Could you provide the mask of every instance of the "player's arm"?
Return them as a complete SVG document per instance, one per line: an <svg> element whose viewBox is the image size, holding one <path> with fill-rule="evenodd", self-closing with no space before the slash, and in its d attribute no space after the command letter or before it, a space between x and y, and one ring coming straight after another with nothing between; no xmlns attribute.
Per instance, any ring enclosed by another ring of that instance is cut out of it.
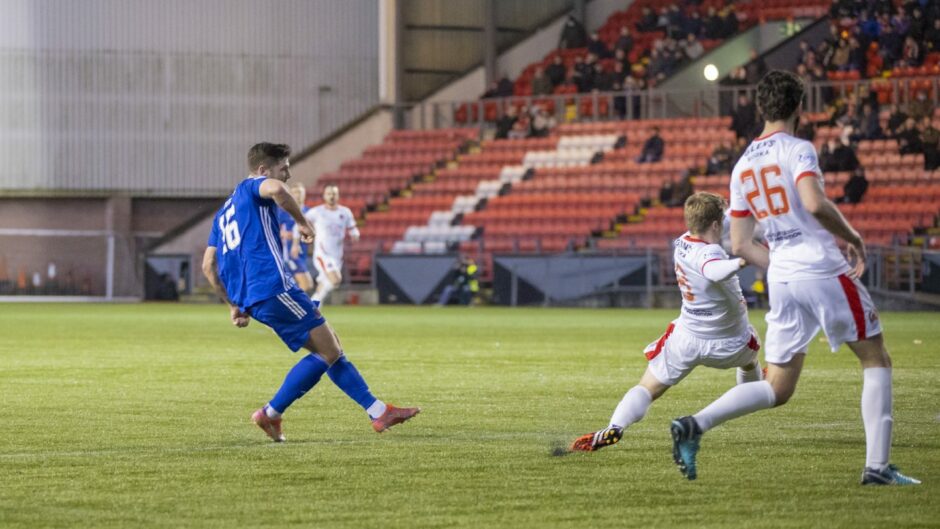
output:
<svg viewBox="0 0 940 529"><path fill-rule="evenodd" d="M833 202L826 197L822 183L819 178L807 177L797 180L797 191L806 210L827 230L835 236L840 238L848 244L847 251L850 263L854 262L854 274L857 278L864 273L866 256L863 240L859 234L847 221Z"/></svg>
<svg viewBox="0 0 940 529"><path fill-rule="evenodd" d="M732 253L744 259L748 263L752 264L765 269L769 267L769 252L767 248L762 245L756 243L754 239L754 233L756 222L753 215L749 214L744 216L732 215L730 223Z"/></svg>
<svg viewBox="0 0 940 529"><path fill-rule="evenodd" d="M349 209L349 223L347 227L347 232L350 238L354 242L358 242L360 236L360 232L358 229L356 221Z"/></svg>
<svg viewBox="0 0 940 529"><path fill-rule="evenodd" d="M702 267L702 274L709 280L715 282L725 281L738 271L746 266L747 262L744 258L740 258L722 259L718 258L706 260Z"/></svg>
<svg viewBox="0 0 940 529"><path fill-rule="evenodd" d="M218 297L229 306L233 323L238 327L244 327L248 325L249 321L248 315L242 312L229 300L224 286L218 274L217 267L217 250L215 246L210 246L205 250L202 266L203 273L209 282Z"/></svg>
<svg viewBox="0 0 940 529"><path fill-rule="evenodd" d="M295 220L297 229L300 234L301 241L307 243L312 242L314 234L313 228L303 214L300 206L293 197L284 183L276 179L270 178L266 178L261 184L259 188L259 193L262 198L274 200L277 205L291 216Z"/></svg>

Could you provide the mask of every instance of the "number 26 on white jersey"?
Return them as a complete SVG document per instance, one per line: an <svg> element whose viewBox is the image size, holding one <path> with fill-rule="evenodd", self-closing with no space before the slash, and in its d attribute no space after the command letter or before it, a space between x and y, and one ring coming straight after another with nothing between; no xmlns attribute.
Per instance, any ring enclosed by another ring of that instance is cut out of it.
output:
<svg viewBox="0 0 940 529"><path fill-rule="evenodd" d="M742 190L750 208L754 213L757 219L765 219L768 215L775 216L786 214L791 210L785 186L781 185L771 185L767 177L779 178L783 173L778 165L767 165L756 170L752 168L745 170L740 174ZM754 201L759 198L763 198L762 205Z"/></svg>

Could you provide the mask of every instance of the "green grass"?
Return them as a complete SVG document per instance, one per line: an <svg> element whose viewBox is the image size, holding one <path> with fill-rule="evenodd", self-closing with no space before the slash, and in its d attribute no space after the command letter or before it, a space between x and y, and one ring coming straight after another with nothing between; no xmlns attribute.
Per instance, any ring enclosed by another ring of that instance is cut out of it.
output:
<svg viewBox="0 0 940 529"><path fill-rule="evenodd" d="M257 321L242 331L232 327L222 306L160 305L20 305L0 305L0 389L4 420L0 435L0 527L619 527L937 527L940 514L937 491L940 480L940 318L935 314L882 314L895 364L895 436L892 460L926 483L920 487L862 488L857 483L864 460L864 438L859 409L861 370L847 348L833 355L823 343L813 343L800 387L789 405L725 424L704 437L697 482L684 481L671 461L668 420L700 409L734 382L732 371L699 370L659 400L618 446L597 453L550 457L551 449L604 425L616 404L644 371L643 347L659 336L676 311L523 309L326 308L326 314L342 338L346 350L379 397L396 404L421 406L424 411L413 421L382 435L374 434L364 413L326 379L285 415L286 444L276 446L249 422L249 414L270 397L296 358ZM763 334L762 313L751 318Z"/></svg>

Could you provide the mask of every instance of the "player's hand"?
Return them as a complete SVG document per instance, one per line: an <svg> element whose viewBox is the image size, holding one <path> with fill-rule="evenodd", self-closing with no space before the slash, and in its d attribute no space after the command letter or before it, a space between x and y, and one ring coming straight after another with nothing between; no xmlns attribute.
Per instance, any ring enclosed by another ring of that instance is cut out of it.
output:
<svg viewBox="0 0 940 529"><path fill-rule="evenodd" d="M863 275L866 268L866 263L867 255L864 243L859 236L856 241L848 242L846 251L848 260L851 267L849 274L852 278L859 278Z"/></svg>
<svg viewBox="0 0 940 529"><path fill-rule="evenodd" d="M297 228L299 232L301 242L308 244L312 243L314 239L315 232L312 226L308 223L304 224L298 224Z"/></svg>
<svg viewBox="0 0 940 529"><path fill-rule="evenodd" d="M236 327L241 328L248 326L250 321L250 317L247 313L243 312L236 306L231 306L230 309L232 322Z"/></svg>
<svg viewBox="0 0 940 529"><path fill-rule="evenodd" d="M744 258L740 258L739 261L739 269L742 269L747 266L747 262Z"/></svg>

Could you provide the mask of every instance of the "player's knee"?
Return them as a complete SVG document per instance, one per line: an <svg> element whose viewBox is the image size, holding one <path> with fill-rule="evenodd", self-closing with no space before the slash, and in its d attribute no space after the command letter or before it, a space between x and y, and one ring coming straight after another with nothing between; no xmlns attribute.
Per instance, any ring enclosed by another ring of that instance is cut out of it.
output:
<svg viewBox="0 0 940 529"><path fill-rule="evenodd" d="M772 384L775 397L774 407L782 406L786 404L795 392L795 387L788 384L780 384L776 385Z"/></svg>

